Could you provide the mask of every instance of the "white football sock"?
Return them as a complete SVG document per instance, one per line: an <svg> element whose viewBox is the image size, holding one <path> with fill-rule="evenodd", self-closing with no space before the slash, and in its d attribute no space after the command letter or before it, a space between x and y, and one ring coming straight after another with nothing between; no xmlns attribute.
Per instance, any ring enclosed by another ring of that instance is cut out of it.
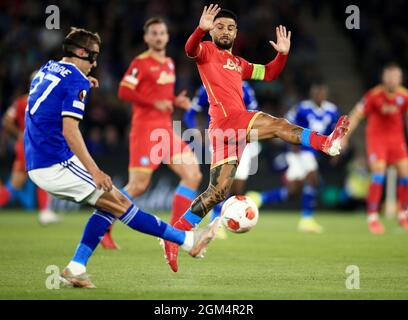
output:
<svg viewBox="0 0 408 320"><path fill-rule="evenodd" d="M72 273L74 275L79 275L86 272L86 266L83 265L79 263L74 261L70 261L70 262L67 267Z"/></svg>
<svg viewBox="0 0 408 320"><path fill-rule="evenodd" d="M185 250L188 251L192 249L194 242L194 232L192 231L186 231L186 236L184 242L181 247Z"/></svg>

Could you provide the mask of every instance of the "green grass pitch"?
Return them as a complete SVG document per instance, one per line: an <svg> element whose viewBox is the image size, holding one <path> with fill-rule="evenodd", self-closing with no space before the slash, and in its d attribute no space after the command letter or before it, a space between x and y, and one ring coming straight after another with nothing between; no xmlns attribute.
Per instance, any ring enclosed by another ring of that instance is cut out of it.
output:
<svg viewBox="0 0 408 320"><path fill-rule="evenodd" d="M88 215L83 213L66 213L62 224L45 227L38 225L36 214L26 212L2 210L0 216L0 299L408 299L408 232L397 226L394 220L385 222L386 234L382 236L375 236L368 233L365 216L361 214L337 214L320 212L317 216L318 220L325 228L324 234L303 234L296 231L298 215L290 212L262 212L257 226L247 234L229 234L228 240L217 240L212 243L204 259L196 260L181 252L178 273L173 273L164 261L162 250L155 238L140 234L117 222L113 233L122 249L118 251L108 251L98 248L88 264L88 271L98 288L94 290L64 288L51 290L46 288L46 267L51 264L63 268L71 257L79 239ZM358 265L360 274L360 289L346 289L346 268L350 265ZM167 214L160 214L164 218L168 218Z"/></svg>

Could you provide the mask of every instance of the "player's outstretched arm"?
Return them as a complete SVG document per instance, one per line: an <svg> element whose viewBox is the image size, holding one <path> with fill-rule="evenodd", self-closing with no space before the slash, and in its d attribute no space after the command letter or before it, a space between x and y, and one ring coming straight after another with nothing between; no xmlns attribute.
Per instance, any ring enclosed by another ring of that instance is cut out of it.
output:
<svg viewBox="0 0 408 320"><path fill-rule="evenodd" d="M79 120L69 117L63 117L63 135L72 151L78 158L92 176L97 188L102 188L106 191L112 191L112 183L111 178L102 171L99 168L89 153L87 149L81 133L79 129Z"/></svg>
<svg viewBox="0 0 408 320"><path fill-rule="evenodd" d="M278 53L274 59L266 65L256 64L245 64L243 72L243 80L257 80L272 81L276 79L282 71L286 64L288 55L290 49L291 41L291 31L287 32L286 27L281 25L276 28L276 42L270 41L270 43L273 47Z"/></svg>
<svg viewBox="0 0 408 320"><path fill-rule="evenodd" d="M221 9L217 4L208 6L210 7L205 6L202 13L200 20L199 25L193 33L189 38L185 46L185 51L188 57L194 58L198 55L200 48L200 43L206 32L211 31L214 27L213 23L215 17Z"/></svg>

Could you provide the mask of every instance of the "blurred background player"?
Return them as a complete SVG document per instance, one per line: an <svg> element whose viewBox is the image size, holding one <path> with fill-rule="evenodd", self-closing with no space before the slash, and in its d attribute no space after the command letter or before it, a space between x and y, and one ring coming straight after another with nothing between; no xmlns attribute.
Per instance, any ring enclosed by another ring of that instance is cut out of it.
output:
<svg viewBox="0 0 408 320"><path fill-rule="evenodd" d="M250 172L252 160L254 158L260 153L260 143L256 141L250 143L246 146L235 175L235 178L232 184L230 192L233 195L242 195L245 191L245 186ZM209 108L208 95L203 85L201 85L192 101L192 108L184 113L184 121L188 128L197 128L198 124L196 120L197 115L204 113L207 121L206 122L205 128L208 128L209 117L208 112ZM255 112L258 111L258 102L253 89L247 81L243 81L242 86L243 100L247 110ZM224 202L221 202L214 207L211 213L210 219L210 223L221 214L221 209ZM222 239L226 238L227 236L224 228L220 228L217 236Z"/></svg>
<svg viewBox="0 0 408 320"><path fill-rule="evenodd" d="M123 190L130 199L135 199L144 193L149 185L154 171L163 163L167 164L170 169L179 176L181 180L174 194L170 223L174 224L188 208L195 197L202 178L197 158L188 146L172 129L172 116L173 108L177 107L187 110L191 108L191 101L183 90L178 96L174 95L176 78L174 61L166 55L166 47L169 40L167 25L161 18L155 17L147 20L144 26L144 40L148 47L147 51L136 57L131 63L120 84L118 94L121 100L132 103L133 116L129 140L129 181ZM157 132L161 137L161 142L157 141L154 136ZM160 153L156 151L159 145L161 149Z"/></svg>
<svg viewBox="0 0 408 320"><path fill-rule="evenodd" d="M247 194L256 202L258 206L285 201L290 196L296 194L302 190L302 215L298 225L298 231L321 233L323 229L316 221L313 216L317 204L319 181L318 163L316 159L317 151L310 147L289 145L289 150L285 156L288 167L285 173L286 186L274 189L269 191L259 192L252 191ZM301 101L290 110L285 117L288 120L292 123L315 131L323 135L327 135L331 133L335 127L339 117L338 109L336 105L327 101L328 93L328 88L326 84L320 81L316 81L311 85L310 92L310 99Z"/></svg>
<svg viewBox="0 0 408 320"><path fill-rule="evenodd" d="M396 63L390 63L383 68L382 77L382 83L369 90L361 101L355 106L350 115L350 134L356 129L360 121L365 117L367 118L366 135L366 149L372 177L367 200L368 224L370 232L377 234L383 234L386 230L379 220L379 212L386 172L388 165L395 165L399 177L397 193L400 206L398 216L399 224L408 231L408 218L407 214L408 204L408 156L404 128L408 107L408 90L402 86L403 74L402 70ZM349 137L343 142L347 145Z"/></svg>
<svg viewBox="0 0 408 320"><path fill-rule="evenodd" d="M25 112L27 105L27 99L28 95L24 94L16 99L13 103L7 110L3 119L3 125L6 130L12 137L16 138L15 149L15 159L13 164L11 176L9 182L5 185L0 185L0 207L6 206L15 197L17 192L23 188L28 178L25 169L24 144L23 140L25 124ZM36 190L37 204L39 212L38 218L40 223L43 225L59 222L59 217L50 209L51 197L47 192L37 187ZM35 72L33 72L31 79L35 76Z"/></svg>

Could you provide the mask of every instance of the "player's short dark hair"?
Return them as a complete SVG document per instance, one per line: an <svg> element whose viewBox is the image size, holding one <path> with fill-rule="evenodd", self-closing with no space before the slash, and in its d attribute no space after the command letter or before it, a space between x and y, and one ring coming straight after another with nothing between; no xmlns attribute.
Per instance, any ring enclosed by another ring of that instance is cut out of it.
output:
<svg viewBox="0 0 408 320"><path fill-rule="evenodd" d="M166 23L164 19L160 17L154 17L150 18L145 22L143 28L145 34L148 30L149 26L153 25L154 24L165 24L166 26Z"/></svg>
<svg viewBox="0 0 408 320"><path fill-rule="evenodd" d="M237 25L237 17L235 13L227 9L221 9L216 16L215 15L214 21L219 18L230 18L234 20Z"/></svg>
<svg viewBox="0 0 408 320"><path fill-rule="evenodd" d="M385 64L383 68L383 71L391 69L401 69L400 65L395 62L390 62L386 64Z"/></svg>
<svg viewBox="0 0 408 320"><path fill-rule="evenodd" d="M85 48L89 48L93 44L97 44L99 47L101 44L101 39L98 33L95 33L85 29L81 28L71 27L71 29L67 36L66 36L64 41L66 48L66 50L71 51L78 47L72 44L76 44L80 46Z"/></svg>

